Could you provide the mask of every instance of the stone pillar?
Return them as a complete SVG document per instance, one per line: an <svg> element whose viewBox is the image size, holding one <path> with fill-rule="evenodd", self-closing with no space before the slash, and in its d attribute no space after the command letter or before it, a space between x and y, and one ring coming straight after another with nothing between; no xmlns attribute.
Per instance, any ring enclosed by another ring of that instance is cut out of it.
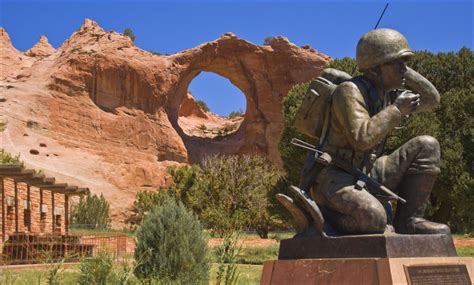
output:
<svg viewBox="0 0 474 285"><path fill-rule="evenodd" d="M36 187L32 186L31 185L30 194L30 208L31 228L31 232L36 233L40 233L41 231L41 226L40 228L41 220L41 208L40 189Z"/></svg>
<svg viewBox="0 0 474 285"><path fill-rule="evenodd" d="M51 218L52 222L51 233L54 234L55 232L55 215L54 211L55 207L55 199L54 192L51 191L51 213Z"/></svg>
<svg viewBox="0 0 474 285"><path fill-rule="evenodd" d="M27 207L28 207L26 212L25 213L25 221L27 221L27 228L28 232L31 232L31 222L32 224L31 215L31 210L32 212L31 205L31 189L30 185L27 185Z"/></svg>
<svg viewBox="0 0 474 285"><path fill-rule="evenodd" d="M69 196L67 195L64 196L65 201L64 206L64 218L65 234L68 235L69 233Z"/></svg>
<svg viewBox="0 0 474 285"><path fill-rule="evenodd" d="M54 224L54 232L60 234L66 233L65 232L65 216L64 218L65 212L65 195L60 193L54 193Z"/></svg>
<svg viewBox="0 0 474 285"><path fill-rule="evenodd" d="M18 183L15 181L13 182L14 186L14 196L15 220L15 233L18 233L19 229L19 219L18 214L19 216L18 209L19 204L18 201Z"/></svg>
<svg viewBox="0 0 474 285"><path fill-rule="evenodd" d="M18 221L18 232L27 232L28 230L28 225L27 221L28 215L28 186L26 183L20 182L16 182L17 188L17 205L18 211L17 209L18 215L17 219Z"/></svg>
<svg viewBox="0 0 474 285"><path fill-rule="evenodd" d="M2 239L0 244L0 248L3 248L3 244L5 241L5 237L6 235L5 230L6 232L5 223L5 202L5 198L4 181L3 176L0 180L1 194L1 209L2 217L1 215L2 231Z"/></svg>
<svg viewBox="0 0 474 285"><path fill-rule="evenodd" d="M43 206L44 204L47 208L47 212L41 214L40 225L40 229L41 233L51 233L52 225L52 216L54 212L52 209L52 195L51 191L42 189L40 193L41 198L40 199Z"/></svg>
<svg viewBox="0 0 474 285"><path fill-rule="evenodd" d="M4 218L5 216L5 232L4 230L5 237L5 241L7 240L9 235L13 233L15 229L15 221L14 196L15 198L14 184L13 180L10 178L6 178L4 179L3 180L3 186L5 198L4 197L5 201L4 203L5 209L4 208L5 213Z"/></svg>

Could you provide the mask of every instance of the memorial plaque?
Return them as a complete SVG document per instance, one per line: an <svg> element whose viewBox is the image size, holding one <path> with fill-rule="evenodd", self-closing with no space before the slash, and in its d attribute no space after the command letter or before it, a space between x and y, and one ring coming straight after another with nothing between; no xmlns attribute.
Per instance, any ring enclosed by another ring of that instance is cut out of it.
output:
<svg viewBox="0 0 474 285"><path fill-rule="evenodd" d="M441 285L470 285L472 284L465 264L434 264L430 265L404 265L405 272L407 279L409 285L433 285L437 284Z"/></svg>

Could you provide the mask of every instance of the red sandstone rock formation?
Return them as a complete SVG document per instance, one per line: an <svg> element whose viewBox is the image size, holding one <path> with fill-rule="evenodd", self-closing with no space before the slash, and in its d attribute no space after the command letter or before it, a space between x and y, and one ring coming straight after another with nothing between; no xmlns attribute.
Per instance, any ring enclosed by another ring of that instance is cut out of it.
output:
<svg viewBox="0 0 474 285"><path fill-rule="evenodd" d="M30 67L34 61L34 60L25 55L13 47L9 36L5 29L0 27L0 76L0 80L3 82L8 80L8 78L15 78L22 71Z"/></svg>
<svg viewBox="0 0 474 285"><path fill-rule="evenodd" d="M197 103L197 102L190 92L187 92L187 93L183 99L179 110L179 116L188 117L194 116L195 117L203 118L207 119L208 117L207 115Z"/></svg>
<svg viewBox="0 0 474 285"><path fill-rule="evenodd" d="M283 37L276 37L266 46L254 45L228 32L216 40L169 56L156 55L136 47L129 38L113 31L106 32L93 21L87 20L56 51L43 39L25 54L13 48L6 32L0 29L1 72L0 77L0 96L7 101L0 103L0 120L8 121L6 130L0 134L0 146L14 154L19 153L28 166L44 170L61 180L90 188L93 193L103 193L110 201L115 224L120 224L137 191L156 188L170 182L165 170L168 165L198 161L205 155L215 153L256 153L265 155L277 165L281 164L277 146L282 126L282 99L294 84L307 81L318 75L330 58L308 47L299 48ZM247 111L239 129L233 134L218 140L187 135L178 124L180 106L188 103L188 85L202 71L214 72L230 80L247 98ZM36 154L29 153L31 149L37 150Z"/></svg>
<svg viewBox="0 0 474 285"><path fill-rule="evenodd" d="M46 37L42 35L39 40L32 48L25 52L25 55L33 57L46 57L51 55L55 50L48 41Z"/></svg>

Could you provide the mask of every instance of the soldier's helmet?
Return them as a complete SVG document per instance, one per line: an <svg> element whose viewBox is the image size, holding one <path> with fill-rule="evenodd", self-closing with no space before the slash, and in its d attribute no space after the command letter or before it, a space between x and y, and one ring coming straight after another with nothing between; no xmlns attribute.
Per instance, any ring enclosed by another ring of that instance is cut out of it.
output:
<svg viewBox="0 0 474 285"><path fill-rule="evenodd" d="M363 71L397 59L407 60L414 55L413 51L409 48L406 38L398 31L391 29L375 29L363 35L357 44L356 55L356 60L359 70Z"/></svg>

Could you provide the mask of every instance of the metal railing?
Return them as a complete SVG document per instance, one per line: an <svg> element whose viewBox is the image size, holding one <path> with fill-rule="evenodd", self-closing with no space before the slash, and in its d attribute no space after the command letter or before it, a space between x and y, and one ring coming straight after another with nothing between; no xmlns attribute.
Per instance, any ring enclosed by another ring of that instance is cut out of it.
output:
<svg viewBox="0 0 474 285"><path fill-rule="evenodd" d="M25 233L17 233L9 235L7 239L1 246L0 265L17 264L50 263L62 261L67 262L76 262L83 258L92 257L104 251L115 259L123 258L133 254L135 247L135 241L134 237L116 231L83 229L71 228L68 234L47 234Z"/></svg>

